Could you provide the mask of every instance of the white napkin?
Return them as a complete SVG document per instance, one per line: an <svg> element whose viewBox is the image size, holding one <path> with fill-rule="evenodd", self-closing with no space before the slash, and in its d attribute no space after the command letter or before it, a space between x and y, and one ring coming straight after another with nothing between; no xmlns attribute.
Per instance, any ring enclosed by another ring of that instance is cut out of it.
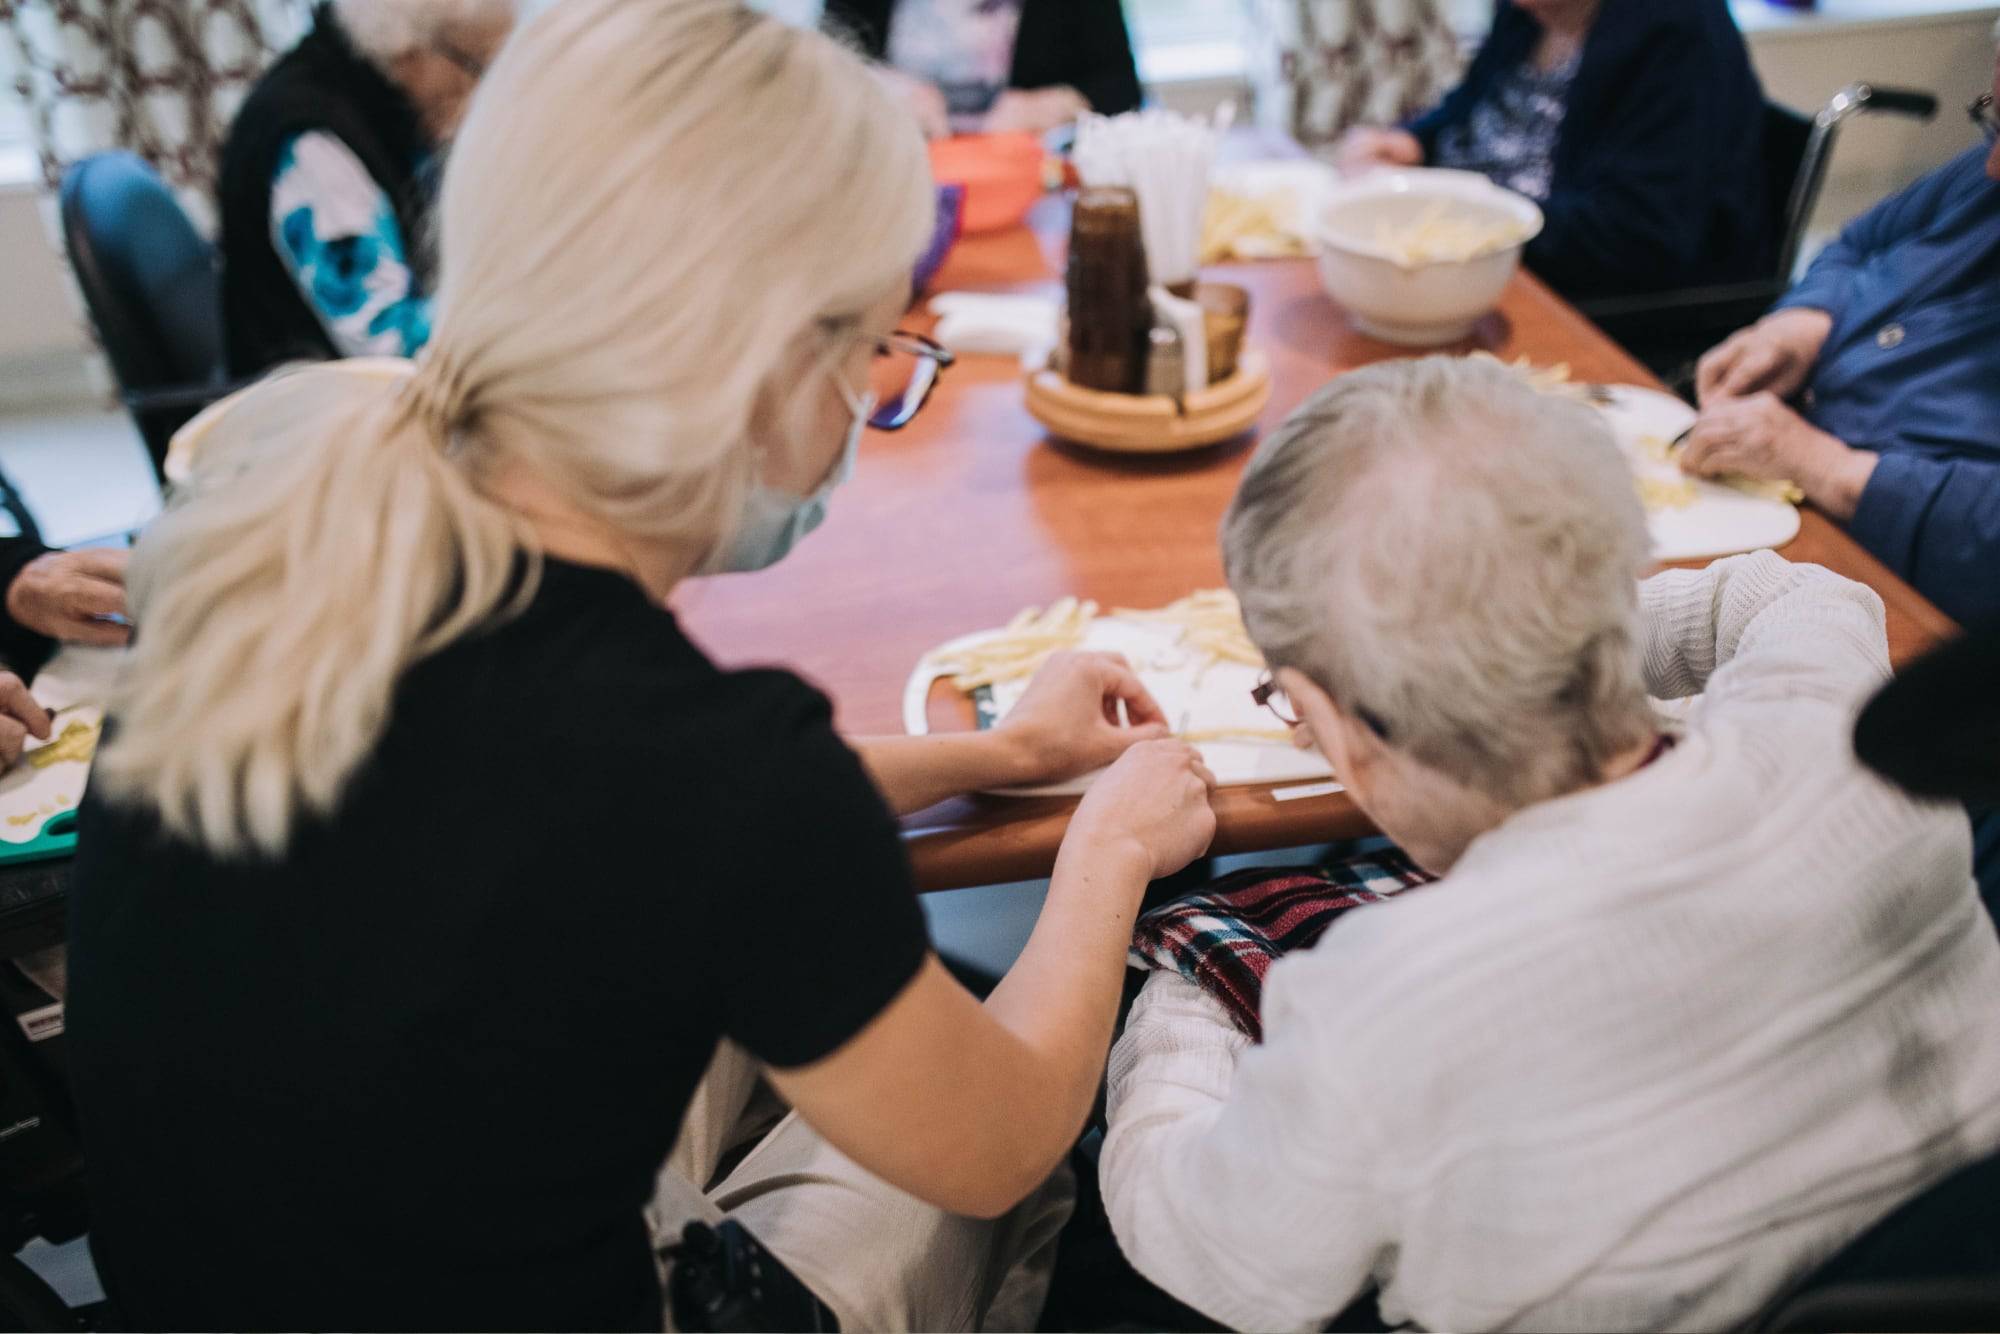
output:
<svg viewBox="0 0 2000 1334"><path fill-rule="evenodd" d="M1052 297L950 292L933 297L928 308L939 320L932 336L956 354L972 356L981 355L1007 356L1044 362L1059 339L1060 302Z"/></svg>

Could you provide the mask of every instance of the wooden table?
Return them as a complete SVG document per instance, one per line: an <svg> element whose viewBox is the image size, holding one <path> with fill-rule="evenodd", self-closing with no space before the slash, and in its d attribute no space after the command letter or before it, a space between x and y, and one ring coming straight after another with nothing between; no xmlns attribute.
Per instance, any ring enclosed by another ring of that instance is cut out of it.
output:
<svg viewBox="0 0 2000 1334"><path fill-rule="evenodd" d="M927 411L902 433L868 437L854 479L835 496L827 523L792 557L767 572L691 582L674 604L694 638L726 665L783 664L818 684L835 700L838 726L850 735L899 734L903 685L923 653L959 633L1002 624L1022 608L1074 594L1108 605L1155 606L1223 581L1216 531L1252 447L1249 440L1161 460L1111 458L1052 442L1024 411L1020 369L1006 359L968 358L949 372ZM1271 360L1275 392L1258 430L1268 430L1334 373L1407 352L1357 334L1323 292L1310 261L1219 266L1208 275L1249 287L1254 303L1250 337ZM1074 801L979 798L951 802L905 821L908 848L920 887L933 890L1040 877L1049 871ZM1566 363L1579 380L1657 386L1650 374L1539 282L1524 273L1477 332L1472 345L1542 364ZM1344 795L1277 803L1266 788L1229 788L1218 795L1217 854L1264 850L1370 833L1368 822ZM1786 557L1819 563L1872 586L1886 601L1892 654L1899 664L1953 632L1952 623L1819 514L1808 510ZM962 241L935 289L1055 290L1063 205L1051 200L1028 229ZM934 708L933 727L971 726L970 710Z"/></svg>

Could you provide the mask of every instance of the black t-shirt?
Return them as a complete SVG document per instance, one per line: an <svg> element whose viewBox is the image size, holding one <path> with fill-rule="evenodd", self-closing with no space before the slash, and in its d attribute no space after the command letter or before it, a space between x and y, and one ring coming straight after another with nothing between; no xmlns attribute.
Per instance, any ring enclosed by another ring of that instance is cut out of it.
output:
<svg viewBox="0 0 2000 1334"><path fill-rule="evenodd" d="M283 860L222 860L161 836L150 815L87 800L73 907L69 1033L101 1265L125 1318L141 1328L660 1328L660 1299L641 1212L699 1077L723 1035L775 1066L803 1065L840 1047L912 980L928 945L895 825L856 757L834 734L826 701L788 673L719 671L625 578L551 560L529 609L411 669L397 693L387 733L331 818L303 826Z"/></svg>

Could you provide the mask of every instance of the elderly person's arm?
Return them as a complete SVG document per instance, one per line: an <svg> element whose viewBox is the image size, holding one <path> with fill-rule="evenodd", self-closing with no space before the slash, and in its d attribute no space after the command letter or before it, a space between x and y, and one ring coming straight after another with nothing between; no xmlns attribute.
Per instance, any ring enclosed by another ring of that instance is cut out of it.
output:
<svg viewBox="0 0 2000 1334"><path fill-rule="evenodd" d="M1933 171L1903 191L1888 197L1846 225L1837 238L1822 251L1807 272L1773 308L1778 311L1801 308L1823 311L1839 318L1856 271L1875 256L1932 221L1954 192L1965 188L1962 180L1949 171Z"/></svg>
<svg viewBox="0 0 2000 1334"><path fill-rule="evenodd" d="M1907 189L1884 200L1848 224L1764 318L1727 339L1701 359L1695 384L1702 405L1768 392L1788 399L1803 387L1824 344L1844 312L1858 269L1936 216L1953 194L1966 188L1963 178L1947 170L1930 173Z"/></svg>
<svg viewBox="0 0 2000 1334"><path fill-rule="evenodd" d="M54 551L27 537L0 539L0 661L24 678L31 679L61 642L117 647L130 641L130 627L125 621L124 575L128 553L121 550L91 548L74 551Z"/></svg>
<svg viewBox="0 0 2000 1334"><path fill-rule="evenodd" d="M272 244L302 296L341 356L414 356L430 339L431 299L419 290L406 239L391 201L352 150L330 133L314 131L296 136L281 153L269 197Z"/></svg>
<svg viewBox="0 0 2000 1334"><path fill-rule="evenodd" d="M1768 690L1781 699L1811 695L1841 699L1856 698L1890 675L1882 601L1872 590L1818 566L1793 563L1767 550L1718 561L1699 571L1668 571L1641 584L1644 672L1649 693L1667 700L1704 692Z"/></svg>
<svg viewBox="0 0 2000 1334"><path fill-rule="evenodd" d="M2000 614L2000 463L1969 459L1934 458L1912 452L1869 454L1875 465L1848 523L1848 531L1872 553L1921 587L1942 610L1962 622Z"/></svg>
<svg viewBox="0 0 2000 1334"><path fill-rule="evenodd" d="M1177 1298L1236 1329L1314 1329L1350 1304L1366 1288L1383 1247L1380 1225L1389 1214L1370 1185L1370 1169L1381 1157L1354 1107L1329 1105L1329 1089L1340 1086L1307 1016L1287 1011L1279 992L1266 992L1267 1043L1254 1048L1214 1001L1175 974L1150 978L1110 1059L1108 1129L1100 1169L1105 1204L1121 1250L1141 1273Z"/></svg>
<svg viewBox="0 0 2000 1334"><path fill-rule="evenodd" d="M1718 121L1727 108L1693 72L1707 70L1707 52L1694 28L1676 24L1665 26L1649 44L1644 59L1625 66L1625 88L1602 123L1591 126L1589 150L1572 172L1561 174L1542 205L1544 228L1526 247L1524 261L1545 281L1567 294L1630 291L1648 273L1695 271L1708 258L1710 215L1704 203L1715 193L1712 161L1690 144L1716 142L1732 130Z"/></svg>

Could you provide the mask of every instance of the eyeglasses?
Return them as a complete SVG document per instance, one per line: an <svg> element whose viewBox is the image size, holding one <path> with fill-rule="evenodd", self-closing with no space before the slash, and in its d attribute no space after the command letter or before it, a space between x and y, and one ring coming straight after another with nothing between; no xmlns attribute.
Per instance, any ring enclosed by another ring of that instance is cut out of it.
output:
<svg viewBox="0 0 2000 1334"><path fill-rule="evenodd" d="M1986 93L1974 100L1967 108L1968 116L1981 130L1989 142L2000 140L2000 112L1996 112L1994 94Z"/></svg>
<svg viewBox="0 0 2000 1334"><path fill-rule="evenodd" d="M1276 681L1272 673L1266 672L1251 692L1252 701L1268 710L1287 727L1296 727L1302 724L1296 707ZM1385 741L1389 739L1389 729L1377 714L1365 708L1357 708L1353 714L1367 728Z"/></svg>
<svg viewBox="0 0 2000 1334"><path fill-rule="evenodd" d="M877 405L867 421L872 429L896 432L909 424L930 399L942 371L954 364L955 358L947 348L923 335L904 330L885 335L856 334L875 348L869 374L869 386Z"/></svg>
<svg viewBox="0 0 2000 1334"><path fill-rule="evenodd" d="M1256 704L1267 709L1289 728L1299 726L1300 719L1294 706L1271 673L1266 672L1251 692L1251 697Z"/></svg>

